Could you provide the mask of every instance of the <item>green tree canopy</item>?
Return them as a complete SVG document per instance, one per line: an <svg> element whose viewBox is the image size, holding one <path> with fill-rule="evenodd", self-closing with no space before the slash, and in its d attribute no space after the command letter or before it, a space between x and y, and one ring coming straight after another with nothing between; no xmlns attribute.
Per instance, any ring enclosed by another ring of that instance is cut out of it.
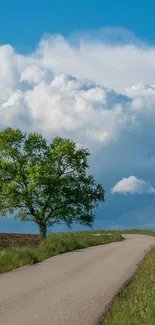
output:
<svg viewBox="0 0 155 325"><path fill-rule="evenodd" d="M0 132L0 210L2 215L13 214L22 221L34 221L39 227L41 236L46 239L47 227L63 221L70 227L74 221L86 225L92 226L95 217L94 210L98 205L100 201L104 201L104 190L101 184L97 184L92 175L87 174L88 165L87 160L89 153L87 149L77 147L76 143L68 139L63 139L59 137L55 137L49 145L46 140L41 134L35 133L31 133L27 134L18 129L7 128Z"/></svg>

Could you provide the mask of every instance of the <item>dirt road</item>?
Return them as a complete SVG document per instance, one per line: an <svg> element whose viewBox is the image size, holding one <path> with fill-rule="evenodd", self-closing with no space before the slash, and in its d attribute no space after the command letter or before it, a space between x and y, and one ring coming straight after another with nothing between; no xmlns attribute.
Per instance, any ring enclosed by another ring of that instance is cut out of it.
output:
<svg viewBox="0 0 155 325"><path fill-rule="evenodd" d="M32 266L28 266L0 275L0 325L94 325L103 312L115 293L123 284L135 271L138 263L144 256L145 252L150 249L150 245L155 245L155 240L153 237L141 235L123 235L127 239L122 242L108 244L103 246L93 247L64 254L53 257L41 263Z"/></svg>

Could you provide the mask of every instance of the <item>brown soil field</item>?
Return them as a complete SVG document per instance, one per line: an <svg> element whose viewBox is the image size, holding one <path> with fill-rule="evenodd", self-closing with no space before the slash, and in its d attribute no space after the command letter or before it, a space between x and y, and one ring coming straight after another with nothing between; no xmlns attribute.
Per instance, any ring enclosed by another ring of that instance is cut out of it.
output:
<svg viewBox="0 0 155 325"><path fill-rule="evenodd" d="M26 234L8 233L0 233L0 249L3 248L5 248L13 245L20 246L35 246L35 247L39 245L40 241L40 236L36 234Z"/></svg>

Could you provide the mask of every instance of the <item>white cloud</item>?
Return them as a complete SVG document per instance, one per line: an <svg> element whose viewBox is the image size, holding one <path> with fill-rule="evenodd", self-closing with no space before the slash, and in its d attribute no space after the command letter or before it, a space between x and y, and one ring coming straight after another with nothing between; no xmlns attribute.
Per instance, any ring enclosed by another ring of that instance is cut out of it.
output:
<svg viewBox="0 0 155 325"><path fill-rule="evenodd" d="M125 175L137 175L137 179L133 181L135 187L130 187L130 191L134 190L138 191L143 188L143 192L154 191L151 185L142 183L141 179L152 180L155 168L155 153L154 149L155 137L155 47L146 45L136 39L134 35L122 30L117 30L115 34L113 30L103 30L97 33L89 33L67 39L59 35L44 37L34 52L28 55L22 55L18 53L9 45L0 46L0 129L9 126L21 128L25 131L35 131L42 132L49 139L56 135L69 137L91 150L91 167L105 187L107 194L114 183ZM121 42L117 42L121 33Z"/></svg>
<svg viewBox="0 0 155 325"><path fill-rule="evenodd" d="M142 97L155 96L155 87L153 86L145 85L141 83L137 83L139 84L134 85L125 89L127 90L125 91L127 95L133 98L138 97Z"/></svg>
<svg viewBox="0 0 155 325"><path fill-rule="evenodd" d="M21 70L21 75L20 80L21 82L25 81L30 84L37 84L41 82L41 81L46 79L47 71L44 69L42 69L38 66L34 64L32 64L27 66L26 66L24 70L22 72Z"/></svg>
<svg viewBox="0 0 155 325"><path fill-rule="evenodd" d="M74 36L71 41L59 36L49 36L41 40L36 50L30 55L22 55L18 53L9 45L0 46L0 129L8 126L21 127L26 131L32 130L42 132L50 139L55 135L71 137L80 144L87 146L91 149L94 156L94 168L103 174L111 173L115 175L116 171L120 173L137 173L137 169L142 173L154 169L154 155L155 130L154 126L155 110L155 79L154 75L155 61L155 48L147 46L140 42L130 33L121 30L122 40L118 45L119 31L103 30L99 33L93 33L80 36L76 45ZM136 82L140 82L132 86Z"/></svg>
<svg viewBox="0 0 155 325"><path fill-rule="evenodd" d="M145 181L141 179L139 179L134 176L131 176L127 178L124 178L117 183L112 189L112 193L115 194L113 193L136 194L151 193L155 194L155 190L150 183Z"/></svg>
<svg viewBox="0 0 155 325"><path fill-rule="evenodd" d="M72 136L80 139L85 138L90 142L91 140L96 142L105 144L114 139L116 139L119 133L119 127L130 121L130 117L127 116L124 109L131 100L126 96L119 94L113 90L101 86L89 80L79 79L65 74L61 74L48 82L44 79L36 84L23 90L23 89L10 90L9 96L2 101L0 113L1 123L0 121L1 127L6 127L9 122L12 126L15 122L19 127L20 119L18 124L17 119L22 113L31 119L32 123L37 130L48 134L61 132L64 135L72 134ZM28 75L28 82L33 79ZM38 79L34 78L33 81Z"/></svg>
<svg viewBox="0 0 155 325"><path fill-rule="evenodd" d="M60 35L52 35L48 36L41 41L36 51L32 56L33 59L38 61L43 66L52 70L57 74L65 73L77 76L79 78L88 78L108 87L113 88L119 91L124 91L126 87L139 82L146 84L154 84L155 56L155 48L137 40L131 33L120 29L111 29L110 34L108 29L104 29L95 33L90 33L80 35L78 38L73 35L71 39L66 39ZM118 43L118 39L122 37L123 41Z"/></svg>
<svg viewBox="0 0 155 325"><path fill-rule="evenodd" d="M36 50L30 55L18 55L10 45L4 45L0 47L0 67L1 71L0 80L0 127L13 126L22 127L27 130L31 129L42 132L48 137L58 134L71 137L80 143L94 149L97 153L104 148L102 168L113 168L113 154L119 168L128 168L129 156L135 157L130 164L136 166L148 163L148 153L151 141L145 147L140 145L139 141L143 142L142 140L148 132L152 135L152 142L155 135L154 126L155 108L155 88L151 85L155 84L154 72L153 68L155 64L154 56L155 48L146 46L135 38L133 34L122 30L115 31L108 29L78 37L78 44L75 44L75 37L70 41L59 35L46 37L42 39ZM125 89L126 86L138 81L142 82ZM121 156L120 151L128 149L125 155ZM123 40L118 44L120 32ZM106 86L114 87L116 91ZM119 93L119 88L124 94ZM153 160L149 161L153 165Z"/></svg>

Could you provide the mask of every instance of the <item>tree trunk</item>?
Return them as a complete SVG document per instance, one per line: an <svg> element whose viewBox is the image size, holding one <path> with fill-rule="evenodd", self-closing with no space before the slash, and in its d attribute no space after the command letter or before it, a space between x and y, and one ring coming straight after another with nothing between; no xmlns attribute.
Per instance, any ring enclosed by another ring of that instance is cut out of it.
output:
<svg viewBox="0 0 155 325"><path fill-rule="evenodd" d="M46 224L40 224L39 226L41 239L43 240L47 239L47 228Z"/></svg>

